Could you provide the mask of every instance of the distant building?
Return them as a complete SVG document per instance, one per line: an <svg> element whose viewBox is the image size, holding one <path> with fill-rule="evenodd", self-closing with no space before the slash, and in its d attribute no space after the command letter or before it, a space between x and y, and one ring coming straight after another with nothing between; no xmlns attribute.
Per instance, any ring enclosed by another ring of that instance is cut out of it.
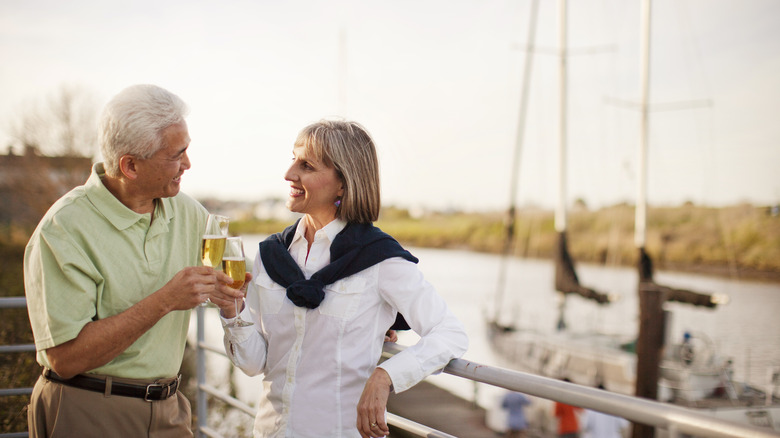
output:
<svg viewBox="0 0 780 438"><path fill-rule="evenodd" d="M16 224L22 226L35 226L53 203L72 188L85 183L91 173L92 159L87 157L71 156L41 156L34 147L26 147L23 155L15 155L11 149L6 155L0 155L0 225Z"/></svg>

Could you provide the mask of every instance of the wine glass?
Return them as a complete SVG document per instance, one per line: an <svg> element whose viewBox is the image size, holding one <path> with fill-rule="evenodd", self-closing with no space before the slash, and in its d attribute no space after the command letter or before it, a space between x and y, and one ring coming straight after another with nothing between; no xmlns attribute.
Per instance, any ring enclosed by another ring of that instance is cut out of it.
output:
<svg viewBox="0 0 780 438"><path fill-rule="evenodd" d="M215 214L209 214L203 236L201 251L201 257L203 265L213 268L218 268L221 263L228 233L229 221L229 217ZM208 304L208 299L200 305L204 306Z"/></svg>
<svg viewBox="0 0 780 438"><path fill-rule="evenodd" d="M201 254L203 265L215 268L219 267L222 259L228 233L229 217L213 214L209 214L203 236L202 250Z"/></svg>
<svg viewBox="0 0 780 438"><path fill-rule="evenodd" d="M242 241L241 237L227 237L224 254L222 260L222 270L233 279L232 288L236 289L240 289L243 285L245 281L246 264ZM253 323L243 320L240 315L242 299L235 299L236 318L231 325L242 327L253 325Z"/></svg>

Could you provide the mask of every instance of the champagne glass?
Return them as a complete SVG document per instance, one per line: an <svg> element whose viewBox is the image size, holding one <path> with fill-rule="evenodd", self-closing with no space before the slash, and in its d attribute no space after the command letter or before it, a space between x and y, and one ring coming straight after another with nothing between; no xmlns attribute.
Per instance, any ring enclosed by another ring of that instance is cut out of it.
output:
<svg viewBox="0 0 780 438"><path fill-rule="evenodd" d="M241 237L227 237L224 254L222 260L222 270L233 279L232 288L236 289L240 289L243 285L245 281L246 265L245 256ZM242 299L235 299L236 318L231 325L242 327L253 325L253 323L243 320L240 315Z"/></svg>
<svg viewBox="0 0 780 438"><path fill-rule="evenodd" d="M219 268L222 258L228 233L229 217L213 214L209 214L203 236L202 250L201 254L203 265L215 268Z"/></svg>
<svg viewBox="0 0 780 438"><path fill-rule="evenodd" d="M213 268L218 268L221 263L228 233L229 221L229 217L215 214L209 214L203 236L201 251L201 257L203 265ZM209 301L208 299L200 305L204 306L207 305Z"/></svg>

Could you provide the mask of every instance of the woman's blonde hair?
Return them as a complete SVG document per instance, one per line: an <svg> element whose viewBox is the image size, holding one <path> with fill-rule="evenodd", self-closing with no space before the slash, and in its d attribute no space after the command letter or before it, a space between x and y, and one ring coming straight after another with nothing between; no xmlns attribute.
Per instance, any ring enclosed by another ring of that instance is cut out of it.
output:
<svg viewBox="0 0 780 438"><path fill-rule="evenodd" d="M374 143L370 135L360 124L350 121L323 119L304 128L297 137L294 147L303 147L309 155L335 169L343 184L343 195L336 214L336 218L355 223L372 223L378 219L380 207L380 190L378 160Z"/></svg>

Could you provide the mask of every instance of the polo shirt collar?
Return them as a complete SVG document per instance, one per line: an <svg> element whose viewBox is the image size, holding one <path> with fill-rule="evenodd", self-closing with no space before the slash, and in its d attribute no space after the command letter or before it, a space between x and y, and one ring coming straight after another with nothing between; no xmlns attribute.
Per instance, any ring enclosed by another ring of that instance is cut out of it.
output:
<svg viewBox="0 0 780 438"><path fill-rule="evenodd" d="M143 214L136 213L123 204L106 188L101 179L105 174L104 166L102 162L98 162L93 165L91 174L85 186L87 196L96 209L119 230L124 230L130 227L136 223L145 219L148 220L148 216ZM173 216L173 212L170 199L164 198L162 199L157 199L154 211L154 221L164 224L168 224Z"/></svg>

